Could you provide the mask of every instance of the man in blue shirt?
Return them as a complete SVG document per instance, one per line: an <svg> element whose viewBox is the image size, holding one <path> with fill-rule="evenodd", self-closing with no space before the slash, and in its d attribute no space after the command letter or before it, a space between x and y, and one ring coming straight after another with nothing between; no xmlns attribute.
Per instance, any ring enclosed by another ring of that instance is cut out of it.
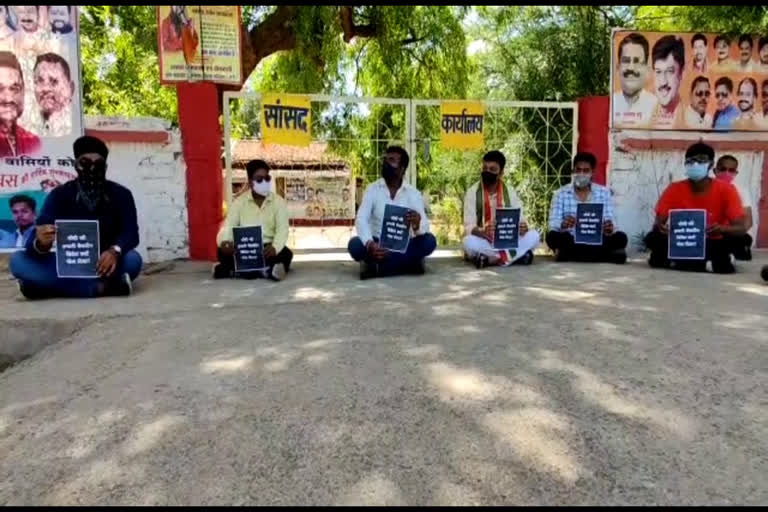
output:
<svg viewBox="0 0 768 512"><path fill-rule="evenodd" d="M715 96L717 107L714 117L713 128L717 130L729 130L733 128L734 122L740 117L740 109L732 103L733 83L731 79L727 77L721 77L715 83Z"/></svg>
<svg viewBox="0 0 768 512"><path fill-rule="evenodd" d="M109 151L103 141L95 137L85 136L76 140L73 146L76 163L77 178L58 187L50 192L36 221L35 234L29 238L24 251L17 252L11 257L10 271L18 281L21 293L29 299L63 296L69 297L126 296L132 293L132 280L136 279L141 269L142 259L135 250L139 242L139 236L135 204L131 192L123 186L106 179L106 159ZM55 255L51 250L55 240L57 220L98 220L101 254L97 267L99 278L58 278Z"/></svg>
<svg viewBox="0 0 768 512"><path fill-rule="evenodd" d="M555 254L555 261L611 262L619 264L625 263L627 258L625 249L628 242L626 234L616 229L611 189L592 182L593 172L597 162L596 157L590 153L579 153L573 158L572 183L564 186L554 193L549 218L549 231L546 236L547 244ZM578 203L603 203L603 233L601 245L576 244L574 236Z"/></svg>

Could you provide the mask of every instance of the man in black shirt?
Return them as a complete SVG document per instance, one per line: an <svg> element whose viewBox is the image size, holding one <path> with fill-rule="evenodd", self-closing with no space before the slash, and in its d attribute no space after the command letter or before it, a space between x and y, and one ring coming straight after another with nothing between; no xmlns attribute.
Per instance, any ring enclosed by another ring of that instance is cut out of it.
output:
<svg viewBox="0 0 768 512"><path fill-rule="evenodd" d="M56 188L50 192L36 221L35 235L28 238L26 250L17 252L11 258L10 267L12 274L17 278L21 293L30 300L56 296L74 297L125 296L132 294L132 282L140 272L143 260L135 249L139 242L136 208L131 192L123 186L106 179L106 159L109 151L103 141L95 137L85 136L76 140L73 146L78 177ZM57 276L55 254L51 252L56 233L56 220L98 220L101 254L97 267L99 279L61 278Z"/></svg>

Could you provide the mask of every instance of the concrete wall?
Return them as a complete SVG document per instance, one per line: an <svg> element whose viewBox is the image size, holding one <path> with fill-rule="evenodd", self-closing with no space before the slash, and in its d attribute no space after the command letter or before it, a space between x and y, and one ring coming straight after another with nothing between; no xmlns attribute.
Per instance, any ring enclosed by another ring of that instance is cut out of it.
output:
<svg viewBox="0 0 768 512"><path fill-rule="evenodd" d="M89 134L103 138L109 146L108 173L109 178L129 188L133 193L137 209L140 232L140 245L138 249L146 263L189 257L188 216L186 194L186 167L182 153L181 139L178 130L172 130L168 121L152 118L128 118L97 116L86 116L86 130Z"/></svg>
<svg viewBox="0 0 768 512"><path fill-rule="evenodd" d="M613 191L619 227L629 236L631 249L637 249L640 236L651 228L656 203L661 194L670 182L684 179L684 156L687 146L700 140L712 144L716 152L716 158L729 152L739 160L739 174L736 181L752 194L753 214L755 225L750 231L756 241L759 223L758 204L761 199L763 183L763 170L765 166L765 145L768 140L768 134L704 134L696 132L652 132L635 130L611 131L610 138L609 185Z"/></svg>

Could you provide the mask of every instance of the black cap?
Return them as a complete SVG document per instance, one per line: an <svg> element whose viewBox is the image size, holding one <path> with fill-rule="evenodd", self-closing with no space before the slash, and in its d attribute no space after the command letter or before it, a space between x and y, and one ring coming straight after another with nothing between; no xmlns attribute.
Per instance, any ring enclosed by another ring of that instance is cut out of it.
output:
<svg viewBox="0 0 768 512"><path fill-rule="evenodd" d="M107 146L101 139L87 135L79 138L74 142L73 147L74 155L76 159L83 154L92 153L96 153L100 155L105 159L107 158L109 152Z"/></svg>

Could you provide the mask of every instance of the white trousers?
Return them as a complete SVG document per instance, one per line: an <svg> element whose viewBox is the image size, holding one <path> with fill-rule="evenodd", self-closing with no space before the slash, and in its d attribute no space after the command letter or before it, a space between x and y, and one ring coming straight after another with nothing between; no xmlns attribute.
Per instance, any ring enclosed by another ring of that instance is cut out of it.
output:
<svg viewBox="0 0 768 512"><path fill-rule="evenodd" d="M482 254L488 257L491 264L496 264L500 258L499 254L499 250L493 248L492 244L486 239L474 235L470 235L464 238L463 243L464 252L470 259L474 259L477 255ZM525 255L527 251L535 249L540 243L540 235L538 231L534 230L529 230L525 235L519 238L515 256L508 262L510 264Z"/></svg>

